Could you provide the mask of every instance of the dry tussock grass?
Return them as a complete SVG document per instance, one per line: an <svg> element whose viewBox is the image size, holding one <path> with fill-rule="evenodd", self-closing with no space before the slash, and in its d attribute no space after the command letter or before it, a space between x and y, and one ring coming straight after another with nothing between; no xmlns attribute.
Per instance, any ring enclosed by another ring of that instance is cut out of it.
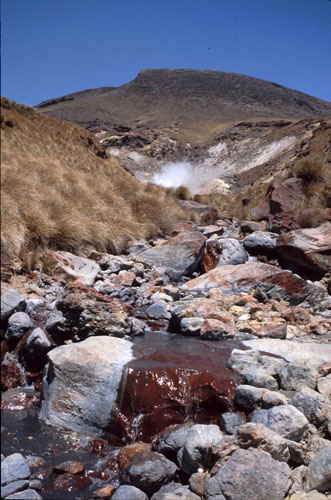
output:
<svg viewBox="0 0 331 500"><path fill-rule="evenodd" d="M28 250L44 248L64 249L79 253L92 246L98 250L116 253L121 252L130 239L152 237L171 230L174 223L185 216L178 206L178 201L164 189L158 186L151 187L138 181L123 169L117 159L105 159L98 145L90 134L76 125L43 116L31 109L3 99L1 120L2 136L2 252L11 257L26 254Z"/></svg>

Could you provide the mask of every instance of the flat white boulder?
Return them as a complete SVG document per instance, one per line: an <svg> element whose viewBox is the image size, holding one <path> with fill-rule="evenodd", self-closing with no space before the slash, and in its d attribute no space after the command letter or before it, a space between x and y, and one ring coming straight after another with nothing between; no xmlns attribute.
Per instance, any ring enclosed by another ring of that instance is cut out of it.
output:
<svg viewBox="0 0 331 500"><path fill-rule="evenodd" d="M50 425L57 427L73 430L95 436L100 435L109 422L111 415L113 404L116 399L124 365L132 359L132 344L125 340L117 338L104 336L95 336L78 343L57 347L48 353L49 362L46 368L46 374L44 378L44 398L41 409L40 418Z"/></svg>

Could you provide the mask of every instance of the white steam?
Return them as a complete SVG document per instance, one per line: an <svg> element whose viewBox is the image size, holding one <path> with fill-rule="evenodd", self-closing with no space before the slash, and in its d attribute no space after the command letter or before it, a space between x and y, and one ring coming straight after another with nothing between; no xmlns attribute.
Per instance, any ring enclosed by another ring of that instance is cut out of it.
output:
<svg viewBox="0 0 331 500"><path fill-rule="evenodd" d="M180 186L191 186L194 178L194 167L191 163L187 162L169 162L163 166L160 172L155 174L153 178L153 183L167 188L173 187L176 188Z"/></svg>

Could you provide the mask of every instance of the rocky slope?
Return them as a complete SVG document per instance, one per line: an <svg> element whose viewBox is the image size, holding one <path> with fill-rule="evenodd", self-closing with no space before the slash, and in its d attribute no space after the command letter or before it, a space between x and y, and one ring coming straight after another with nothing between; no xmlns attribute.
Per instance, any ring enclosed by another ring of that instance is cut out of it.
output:
<svg viewBox="0 0 331 500"><path fill-rule="evenodd" d="M141 179L150 180L169 162L190 162L191 167L185 181L194 192L204 193L217 190L224 193L224 185L219 180L229 184L229 189L236 190L256 182L260 185L281 170L292 168L300 157L308 155L313 135L325 136L325 127L330 128L331 104L276 84L237 74L212 71L178 70L144 70L131 82L118 88L107 88L88 90L41 103L36 107L40 112L59 118L76 122L96 133L101 143L112 156L119 157L128 169ZM330 137L325 137L320 149L324 161L323 150L328 147Z"/></svg>

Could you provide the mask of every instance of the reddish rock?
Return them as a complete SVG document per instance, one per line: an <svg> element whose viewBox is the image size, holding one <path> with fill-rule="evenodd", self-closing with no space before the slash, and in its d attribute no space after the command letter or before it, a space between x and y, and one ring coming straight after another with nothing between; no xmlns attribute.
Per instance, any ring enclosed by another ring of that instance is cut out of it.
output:
<svg viewBox="0 0 331 500"><path fill-rule="evenodd" d="M3 393L1 401L1 409L4 410L12 410L10 411L24 410L32 407L36 407L40 406L40 394L35 392L29 392L21 390L10 389Z"/></svg>
<svg viewBox="0 0 331 500"><path fill-rule="evenodd" d="M281 299L288 300L293 306L302 303L307 300L312 303L316 300L320 300L325 297L325 292L320 287L310 284L296 275L288 271L284 271L274 266L257 262L252 262L247 264L235 265L229 265L216 268L203 275L184 284L183 288L187 290L208 290L212 288L220 288L224 294L233 293L244 292L248 293L257 287L265 293L270 298L276 297Z"/></svg>
<svg viewBox="0 0 331 500"><path fill-rule="evenodd" d="M317 276L323 275L331 270L331 223L328 222L316 228L304 229L296 230L280 236L277 242L277 250L283 258L294 263L299 267L307 268L315 272Z"/></svg>
<svg viewBox="0 0 331 500"><path fill-rule="evenodd" d="M134 442L138 440L149 442L152 437L170 425L183 423L188 420L200 423L218 423L220 413L231 409L238 376L226 368L226 364L231 351L237 343L228 341L215 343L215 347L211 350L208 341L202 343L200 339L191 338L187 347L173 340L170 343L168 337L149 333L144 340L137 339L134 354L136 358L127 365L127 370L124 376L125 384L118 398L119 404L119 410L117 422L112 422L109 431L113 438L119 440L123 439L127 442ZM145 350L148 343L149 349Z"/></svg>
<svg viewBox="0 0 331 500"><path fill-rule="evenodd" d="M111 486L107 486L98 490L94 493L93 497L99 499L109 499L116 489L115 487Z"/></svg>
<svg viewBox="0 0 331 500"><path fill-rule="evenodd" d="M270 210L273 215L279 212L286 212L290 213L296 209L304 196L304 183L302 179L296 178L289 178L282 182L278 188L274 189L271 194L270 205Z"/></svg>
<svg viewBox="0 0 331 500"><path fill-rule="evenodd" d="M56 490L65 490L66 492L70 491L72 493L80 491L90 485L92 481L89 477L82 475L65 473L57 476L53 482L52 487Z"/></svg>
<svg viewBox="0 0 331 500"><path fill-rule="evenodd" d="M192 273L196 268L202 255L202 251L206 238L199 232L182 232L176 236L150 249L140 253L134 259L145 264L164 267L171 278L177 279L184 275Z"/></svg>
<svg viewBox="0 0 331 500"><path fill-rule="evenodd" d="M177 222L175 225L174 229L171 234L172 237L182 232L193 232L196 230L194 224L190 222Z"/></svg>
<svg viewBox="0 0 331 500"><path fill-rule="evenodd" d="M294 230L298 229L300 227L294 218L290 215L286 213L278 213L268 217L268 221L266 227L267 231L279 234L285 233Z"/></svg>
<svg viewBox="0 0 331 500"><path fill-rule="evenodd" d="M6 352L6 349L4 349L4 343L2 343L2 349L1 376L1 386L3 391L26 385L26 380L24 370L18 361L16 354L13 352Z"/></svg>
<svg viewBox="0 0 331 500"><path fill-rule="evenodd" d="M150 452L152 448L151 443L138 442L133 444L122 447L117 457L120 470L130 465L135 455L146 452Z"/></svg>
<svg viewBox="0 0 331 500"><path fill-rule="evenodd" d="M235 333L233 328L228 324L223 322L216 319L208 319L204 321L200 334L201 338L206 339L215 340L223 338L233 338Z"/></svg>
<svg viewBox="0 0 331 500"><path fill-rule="evenodd" d="M263 202L256 206L250 210L250 216L251 220L257 222L262 221L267 219L270 213L270 205L268 201L263 201Z"/></svg>

